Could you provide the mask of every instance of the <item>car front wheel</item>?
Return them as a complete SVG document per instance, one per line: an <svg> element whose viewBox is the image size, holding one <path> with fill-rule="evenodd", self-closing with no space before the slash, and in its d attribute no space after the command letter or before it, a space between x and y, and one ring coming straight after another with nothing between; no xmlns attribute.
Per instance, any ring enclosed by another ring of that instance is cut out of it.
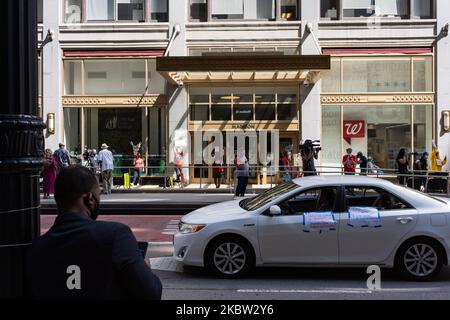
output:
<svg viewBox="0 0 450 320"><path fill-rule="evenodd" d="M237 237L222 237L215 241L208 247L205 258L205 264L207 268L220 277L225 278L238 278L247 274L252 268L254 264L254 256L251 248L247 242Z"/></svg>
<svg viewBox="0 0 450 320"><path fill-rule="evenodd" d="M443 256L442 249L433 240L427 239L415 239L404 244L399 250L396 260L396 267L400 275L410 280L421 281L429 280L436 276L441 270L443 263Z"/></svg>

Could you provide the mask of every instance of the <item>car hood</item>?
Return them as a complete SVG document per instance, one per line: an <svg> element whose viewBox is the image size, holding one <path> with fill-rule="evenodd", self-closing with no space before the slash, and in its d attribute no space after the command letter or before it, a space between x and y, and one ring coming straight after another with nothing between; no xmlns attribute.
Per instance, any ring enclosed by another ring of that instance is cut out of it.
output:
<svg viewBox="0 0 450 320"><path fill-rule="evenodd" d="M185 223L194 224L205 224L222 221L229 220L240 216L244 214L248 214L248 212L240 207L239 203L242 199L237 200L232 200L214 204L203 207L196 210L184 216L181 220Z"/></svg>

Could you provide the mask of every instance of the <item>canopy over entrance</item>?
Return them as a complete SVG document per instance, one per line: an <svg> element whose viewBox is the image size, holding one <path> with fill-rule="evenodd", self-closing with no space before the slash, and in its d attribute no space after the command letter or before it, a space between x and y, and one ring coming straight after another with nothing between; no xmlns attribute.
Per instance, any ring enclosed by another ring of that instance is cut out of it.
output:
<svg viewBox="0 0 450 320"><path fill-rule="evenodd" d="M279 83L288 82L304 83L303 82L313 83L320 78L320 72L330 70L330 55L306 55L258 54L253 55L245 54L224 54L218 55L158 57L156 70L171 83L177 85L181 85L191 83L211 83L215 82L219 83L252 82L275 82Z"/></svg>

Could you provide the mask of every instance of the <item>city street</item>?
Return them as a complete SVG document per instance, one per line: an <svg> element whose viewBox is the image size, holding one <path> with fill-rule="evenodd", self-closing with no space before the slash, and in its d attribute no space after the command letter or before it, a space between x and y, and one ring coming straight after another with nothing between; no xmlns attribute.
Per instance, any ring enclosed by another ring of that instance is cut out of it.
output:
<svg viewBox="0 0 450 320"><path fill-rule="evenodd" d="M173 259L172 235L181 216L149 216L117 215L115 216L101 216L100 220L118 221L129 225L138 240L150 242L147 257L151 259L152 268L162 281L164 286L163 299L183 300L187 297L194 300L217 299L231 299L235 300L258 299L406 299L450 299L450 267L445 267L438 278L431 282L422 283L405 281L401 279L391 270L381 270L381 290L375 291L368 290L366 284L368 276L364 269L300 268L257 268L246 279L232 280L218 279L201 268L184 268ZM54 221L54 216L44 215L41 218L41 231L45 232Z"/></svg>

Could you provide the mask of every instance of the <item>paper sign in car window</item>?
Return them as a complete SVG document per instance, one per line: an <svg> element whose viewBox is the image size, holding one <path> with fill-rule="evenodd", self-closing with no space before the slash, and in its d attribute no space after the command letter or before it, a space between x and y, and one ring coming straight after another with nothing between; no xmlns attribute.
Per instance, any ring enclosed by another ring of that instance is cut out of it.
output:
<svg viewBox="0 0 450 320"><path fill-rule="evenodd" d="M318 232L320 233L324 231L336 231L336 224L334 216L332 211L324 211L322 212L307 212L303 214L303 232Z"/></svg>
<svg viewBox="0 0 450 320"><path fill-rule="evenodd" d="M349 207L348 216L349 217L348 226L352 227L363 228L367 228L371 227L374 228L381 227L381 220L378 208L368 207Z"/></svg>

